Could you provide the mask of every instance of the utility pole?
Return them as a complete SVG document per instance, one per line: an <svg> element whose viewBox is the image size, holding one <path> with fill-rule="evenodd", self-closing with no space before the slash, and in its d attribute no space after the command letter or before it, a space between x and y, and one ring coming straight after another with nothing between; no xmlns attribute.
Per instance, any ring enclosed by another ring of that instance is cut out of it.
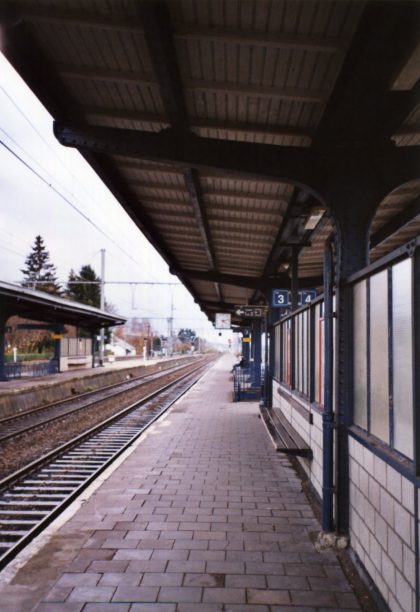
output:
<svg viewBox="0 0 420 612"><path fill-rule="evenodd" d="M172 356L173 352L173 319L174 303L174 299L173 290L171 286L171 312L170 316L167 320L168 324L168 356Z"/></svg>
<svg viewBox="0 0 420 612"><path fill-rule="evenodd" d="M103 310L105 309L105 291L104 293L105 285L105 249L101 249L101 271L100 294L100 309ZM99 358L99 364L102 368L104 364L104 349L105 331L103 327L100 330Z"/></svg>

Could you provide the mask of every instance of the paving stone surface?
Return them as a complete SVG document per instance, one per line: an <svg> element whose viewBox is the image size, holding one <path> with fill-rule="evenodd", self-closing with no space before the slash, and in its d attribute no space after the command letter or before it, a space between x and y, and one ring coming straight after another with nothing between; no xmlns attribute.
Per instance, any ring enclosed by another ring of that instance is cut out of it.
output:
<svg viewBox="0 0 420 612"><path fill-rule="evenodd" d="M261 420L256 402L232 403L230 373L233 358L224 355L200 382L151 430L146 438L94 493L89 499L18 572L11 582L0 582L0 597L3 612L127 611L132 612L257 612L335 610L360 610L359 604L333 552L317 553L313 547L311 533L320 529L302 490L301 483L286 457L276 453Z"/></svg>

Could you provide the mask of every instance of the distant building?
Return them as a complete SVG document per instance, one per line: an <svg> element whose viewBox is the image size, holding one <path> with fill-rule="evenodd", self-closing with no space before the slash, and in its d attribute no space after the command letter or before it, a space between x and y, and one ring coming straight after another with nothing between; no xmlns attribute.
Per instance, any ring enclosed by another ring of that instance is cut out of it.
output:
<svg viewBox="0 0 420 612"><path fill-rule="evenodd" d="M112 333L111 342L105 346L105 350L111 352L115 357L130 356L136 356L136 351L135 347L124 340Z"/></svg>

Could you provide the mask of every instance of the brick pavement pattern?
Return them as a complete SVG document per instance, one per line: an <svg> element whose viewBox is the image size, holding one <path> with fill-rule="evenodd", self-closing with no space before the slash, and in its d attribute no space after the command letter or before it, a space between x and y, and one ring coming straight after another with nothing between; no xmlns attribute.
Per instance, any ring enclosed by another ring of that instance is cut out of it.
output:
<svg viewBox="0 0 420 612"><path fill-rule="evenodd" d="M53 538L56 552L65 542L74 552L35 604L24 603L13 610L44 612L127 612L213 612L217 611L272 612L305 612L361 609L333 551L316 553L310 535L320 529L301 487L301 483L286 457L276 452L260 419L256 403L232 403L230 373L232 358L224 355L200 382L172 410Z"/></svg>

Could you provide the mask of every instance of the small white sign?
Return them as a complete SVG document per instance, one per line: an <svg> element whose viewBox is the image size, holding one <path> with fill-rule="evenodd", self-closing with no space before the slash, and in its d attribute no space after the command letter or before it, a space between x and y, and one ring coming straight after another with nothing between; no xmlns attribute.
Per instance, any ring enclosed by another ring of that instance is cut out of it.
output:
<svg viewBox="0 0 420 612"><path fill-rule="evenodd" d="M229 313L216 313L215 318L215 328L218 329L230 329L231 327L231 314Z"/></svg>

